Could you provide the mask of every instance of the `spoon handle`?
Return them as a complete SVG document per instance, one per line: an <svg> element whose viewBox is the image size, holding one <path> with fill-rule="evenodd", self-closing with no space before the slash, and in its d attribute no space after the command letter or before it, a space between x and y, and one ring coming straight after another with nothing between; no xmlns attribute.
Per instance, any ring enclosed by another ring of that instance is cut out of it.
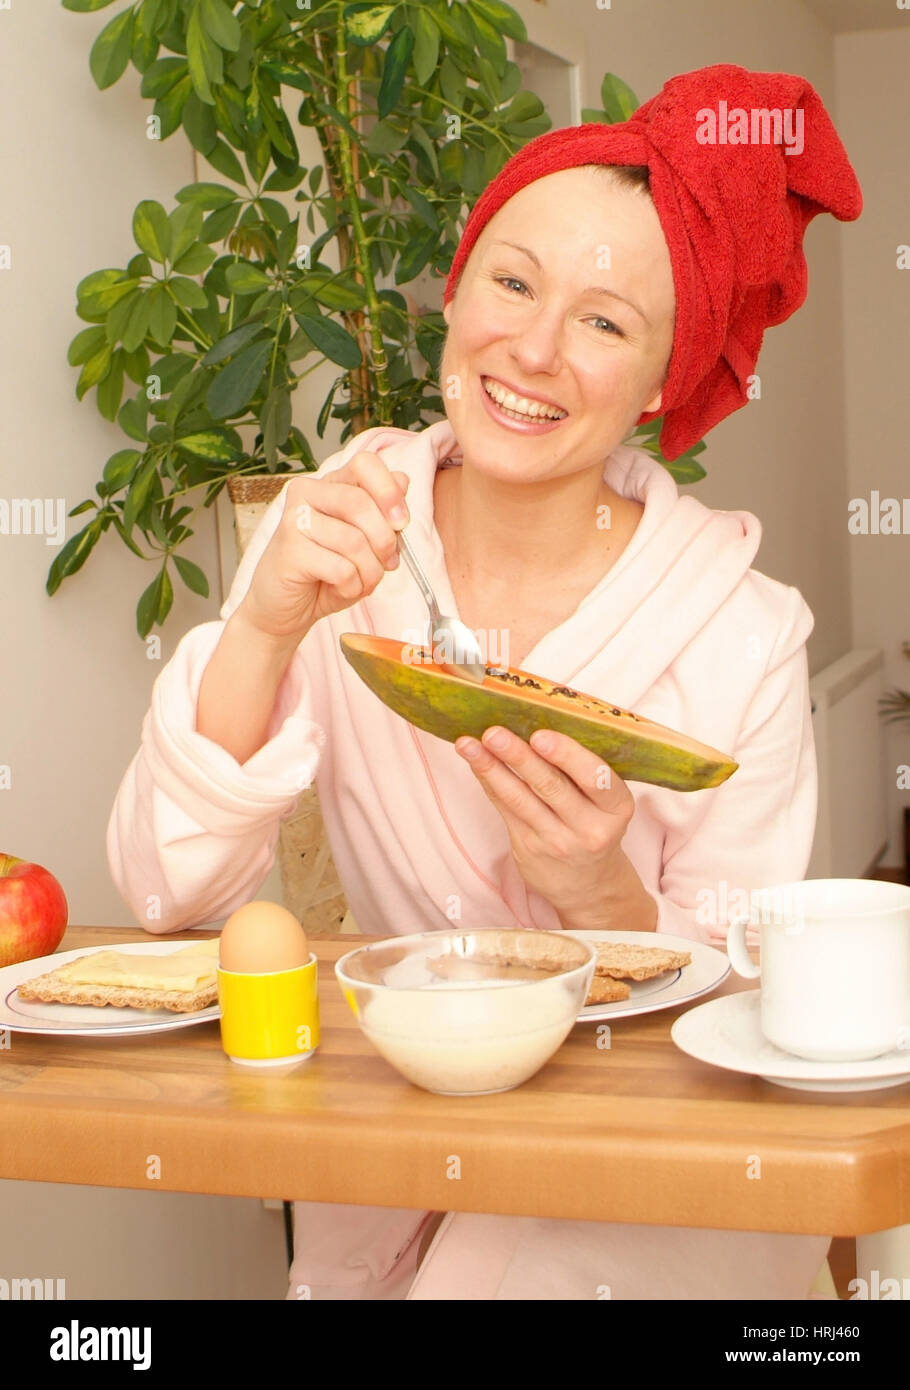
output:
<svg viewBox="0 0 910 1390"><path fill-rule="evenodd" d="M440 622L441 616L434 593L415 553L406 538L403 531L398 531L398 543L399 549L403 556L428 605L431 619L434 627Z"/></svg>

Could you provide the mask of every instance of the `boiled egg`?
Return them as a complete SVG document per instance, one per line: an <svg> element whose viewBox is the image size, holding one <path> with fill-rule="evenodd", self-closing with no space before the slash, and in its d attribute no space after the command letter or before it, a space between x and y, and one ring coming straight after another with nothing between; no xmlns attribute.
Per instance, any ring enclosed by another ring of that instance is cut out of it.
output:
<svg viewBox="0 0 910 1390"><path fill-rule="evenodd" d="M306 965L309 959L309 948L304 930L294 915L285 907L269 901L253 901L236 910L226 921L220 935L219 966L227 972L257 974L291 970Z"/></svg>

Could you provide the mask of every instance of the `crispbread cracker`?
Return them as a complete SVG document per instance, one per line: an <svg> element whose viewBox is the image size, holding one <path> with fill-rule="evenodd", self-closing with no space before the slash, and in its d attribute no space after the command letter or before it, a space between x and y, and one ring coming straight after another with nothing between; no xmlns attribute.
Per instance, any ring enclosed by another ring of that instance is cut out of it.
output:
<svg viewBox="0 0 910 1390"><path fill-rule="evenodd" d="M585 1001L586 1005L616 1002L630 998L630 986L622 981L606 976L599 977L595 975L592 979L591 985Z"/></svg>
<svg viewBox="0 0 910 1390"><path fill-rule="evenodd" d="M121 986L105 986L71 983L61 976L58 970L25 981L17 987L18 996L25 1001L101 1007L108 1006L146 1010L166 1010L183 1013L196 1011L214 1003L217 998L217 982L203 987L191 993L185 990L170 990Z"/></svg>
<svg viewBox="0 0 910 1390"><path fill-rule="evenodd" d="M691 953L622 943L601 943L596 946L597 958L594 976L620 979L645 980L671 969L678 969L691 963Z"/></svg>

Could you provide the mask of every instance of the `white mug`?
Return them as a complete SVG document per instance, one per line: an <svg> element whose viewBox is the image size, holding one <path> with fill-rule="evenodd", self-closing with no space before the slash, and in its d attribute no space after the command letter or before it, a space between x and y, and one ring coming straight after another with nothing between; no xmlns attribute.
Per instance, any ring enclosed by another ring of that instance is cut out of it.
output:
<svg viewBox="0 0 910 1390"><path fill-rule="evenodd" d="M907 1050L910 1071L910 886L885 881L858 879L809 879L754 891L749 912L735 916L729 924L726 949L734 969L744 978L761 978L761 1027L765 1038L784 1051L813 1061L867 1060L901 1048ZM752 963L746 945L747 926L759 931L761 966Z"/></svg>

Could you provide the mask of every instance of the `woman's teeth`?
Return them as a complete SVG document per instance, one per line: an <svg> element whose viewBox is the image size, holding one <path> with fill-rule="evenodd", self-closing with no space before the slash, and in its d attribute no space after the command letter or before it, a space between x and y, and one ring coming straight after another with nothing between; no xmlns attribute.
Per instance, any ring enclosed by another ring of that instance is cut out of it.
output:
<svg viewBox="0 0 910 1390"><path fill-rule="evenodd" d="M487 393L500 407L505 413L519 419L528 419L543 418L557 420L564 418L568 412L524 397L518 397L489 378L482 378L482 384Z"/></svg>

